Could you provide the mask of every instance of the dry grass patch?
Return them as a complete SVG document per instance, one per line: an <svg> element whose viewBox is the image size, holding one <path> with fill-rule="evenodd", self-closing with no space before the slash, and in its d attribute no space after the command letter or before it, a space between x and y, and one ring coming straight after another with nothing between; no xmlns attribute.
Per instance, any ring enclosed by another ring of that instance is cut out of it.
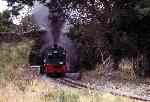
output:
<svg viewBox="0 0 150 102"><path fill-rule="evenodd" d="M110 94L106 93L102 93L94 91L88 90L79 90L62 86L61 87L57 87L52 85L51 86L43 81L41 80L34 80L33 79L32 84L26 85L26 87L24 91L20 90L14 83L8 82L9 84L0 90L0 102L141 102L139 101L133 100L126 98L118 96L114 96Z"/></svg>
<svg viewBox="0 0 150 102"><path fill-rule="evenodd" d="M99 79L104 78L102 77L106 78L110 77L111 79L120 80L130 80L128 81L136 80L138 76L137 75L135 72L134 68L135 66L133 62L133 60L126 59L122 59L122 60L119 65L119 69L118 70L114 70L112 66L113 66L113 62L111 61L107 64L99 64L96 66L96 70L88 71L83 74L87 74L84 76L90 76L90 78Z"/></svg>
<svg viewBox="0 0 150 102"><path fill-rule="evenodd" d="M26 64L28 63L28 59L32 44L33 44L33 41L27 40L17 43L2 43L0 47L0 79L4 78L8 80L11 79L9 80L15 79L13 78L17 76L15 74L17 73L18 76L19 72L21 75L23 70L21 69L23 68L18 67L19 65Z"/></svg>

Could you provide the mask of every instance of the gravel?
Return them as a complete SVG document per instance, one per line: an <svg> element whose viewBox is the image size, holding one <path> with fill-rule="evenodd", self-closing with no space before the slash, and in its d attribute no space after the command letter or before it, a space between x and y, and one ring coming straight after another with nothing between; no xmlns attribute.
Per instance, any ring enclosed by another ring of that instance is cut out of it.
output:
<svg viewBox="0 0 150 102"><path fill-rule="evenodd" d="M94 71L92 72L84 72L82 75L82 77L81 81L88 84L95 86L95 88L101 91L112 92L120 95L134 97L141 98L145 100L149 100L150 102L150 83L148 82L147 81L149 81L150 79L146 79L148 80L146 81L145 80L141 78L133 80L126 80L119 78L118 79L115 71L116 79L113 75L115 73L111 73L113 74L111 75L101 75L97 78L92 75L98 75L93 73L95 73Z"/></svg>

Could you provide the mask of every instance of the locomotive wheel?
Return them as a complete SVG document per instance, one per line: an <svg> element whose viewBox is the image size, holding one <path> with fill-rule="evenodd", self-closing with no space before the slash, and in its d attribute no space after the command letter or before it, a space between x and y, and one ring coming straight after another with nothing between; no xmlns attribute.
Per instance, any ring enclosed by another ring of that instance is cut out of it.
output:
<svg viewBox="0 0 150 102"><path fill-rule="evenodd" d="M41 66L40 69L40 74L44 74L45 73L44 66Z"/></svg>

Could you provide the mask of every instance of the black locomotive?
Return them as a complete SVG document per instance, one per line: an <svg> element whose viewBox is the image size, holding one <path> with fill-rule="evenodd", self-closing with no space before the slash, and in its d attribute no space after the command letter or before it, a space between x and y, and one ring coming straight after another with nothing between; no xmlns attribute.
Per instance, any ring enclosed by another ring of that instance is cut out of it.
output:
<svg viewBox="0 0 150 102"><path fill-rule="evenodd" d="M66 69L67 69L66 62L66 53L65 49L55 44L54 46L48 47L46 48L42 54L42 64L40 68L40 73L43 74L45 73L50 75L57 74L61 75L65 75Z"/></svg>

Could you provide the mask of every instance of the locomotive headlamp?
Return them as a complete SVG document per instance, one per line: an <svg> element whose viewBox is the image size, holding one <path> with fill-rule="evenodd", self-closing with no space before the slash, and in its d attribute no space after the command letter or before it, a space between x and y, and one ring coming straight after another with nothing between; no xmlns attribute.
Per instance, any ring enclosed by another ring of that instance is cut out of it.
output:
<svg viewBox="0 0 150 102"><path fill-rule="evenodd" d="M54 53L58 53L57 49L56 51L55 49Z"/></svg>
<svg viewBox="0 0 150 102"><path fill-rule="evenodd" d="M64 55L67 53L63 52L63 56Z"/></svg>
<svg viewBox="0 0 150 102"><path fill-rule="evenodd" d="M44 59L44 63L46 63L46 59Z"/></svg>
<svg viewBox="0 0 150 102"><path fill-rule="evenodd" d="M47 54L51 56L53 54L51 53Z"/></svg>
<svg viewBox="0 0 150 102"><path fill-rule="evenodd" d="M60 64L65 64L62 62L62 61L58 63Z"/></svg>

